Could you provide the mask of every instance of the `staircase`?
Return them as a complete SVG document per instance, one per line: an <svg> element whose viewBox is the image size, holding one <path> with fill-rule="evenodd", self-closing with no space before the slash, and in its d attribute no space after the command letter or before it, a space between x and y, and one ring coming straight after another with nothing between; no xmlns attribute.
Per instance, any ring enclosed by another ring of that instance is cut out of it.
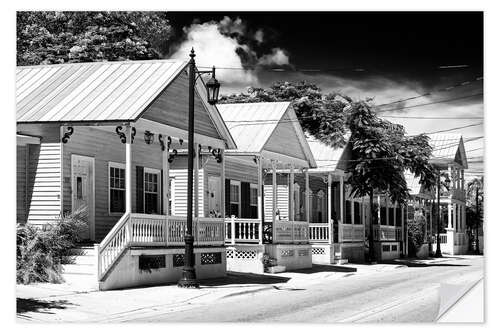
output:
<svg viewBox="0 0 500 333"><path fill-rule="evenodd" d="M97 265L97 258L95 249L93 245L82 245L72 249L70 258L72 263L63 265L63 273L62 275L65 281L65 284L69 285L73 290L84 291L98 290Z"/></svg>

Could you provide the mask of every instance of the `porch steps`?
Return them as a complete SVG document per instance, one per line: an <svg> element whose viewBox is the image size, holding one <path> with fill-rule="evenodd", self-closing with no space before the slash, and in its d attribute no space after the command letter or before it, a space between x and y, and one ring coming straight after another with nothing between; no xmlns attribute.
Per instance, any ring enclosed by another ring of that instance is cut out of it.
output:
<svg viewBox="0 0 500 333"><path fill-rule="evenodd" d="M334 264L339 265L343 265L348 263L348 259L342 259L342 257L341 252L335 252L334 255Z"/></svg>
<svg viewBox="0 0 500 333"><path fill-rule="evenodd" d="M97 258L95 250L93 246L84 245L74 248L69 252L73 255L70 257L72 263L63 265L63 273L62 275L65 281L71 288L83 291L98 290L97 271Z"/></svg>

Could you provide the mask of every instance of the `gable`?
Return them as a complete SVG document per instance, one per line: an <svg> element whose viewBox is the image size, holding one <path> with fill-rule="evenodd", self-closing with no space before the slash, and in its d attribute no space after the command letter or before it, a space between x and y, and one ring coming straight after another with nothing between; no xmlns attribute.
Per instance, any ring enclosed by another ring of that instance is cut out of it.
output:
<svg viewBox="0 0 500 333"><path fill-rule="evenodd" d="M264 150L289 156L301 159L307 161L308 159L304 152L301 144L297 134L294 127L292 120L287 112L277 125L275 129L264 146Z"/></svg>
<svg viewBox="0 0 500 333"><path fill-rule="evenodd" d="M141 118L150 120L187 131L188 129L188 110L189 106L188 97L188 93L189 83L187 71L183 69L173 81L156 99L145 111ZM213 138L222 139L197 90L195 96L195 119L194 124L195 128L195 132Z"/></svg>

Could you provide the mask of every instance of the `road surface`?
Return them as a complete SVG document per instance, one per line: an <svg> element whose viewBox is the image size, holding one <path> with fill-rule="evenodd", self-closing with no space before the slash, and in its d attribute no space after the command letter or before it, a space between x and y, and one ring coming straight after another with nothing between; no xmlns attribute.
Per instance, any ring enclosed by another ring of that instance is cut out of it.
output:
<svg viewBox="0 0 500 333"><path fill-rule="evenodd" d="M301 283L277 285L268 290L224 298L213 302L203 303L193 303L158 313L144 314L139 318L133 316L123 321L160 322L278 322L286 323L299 322L331 323L336 322L433 322L439 311L439 288L441 283L458 284L476 281L484 276L483 257L466 256L461 259L414 267L395 268L368 274L348 274L341 278L328 279L312 284L306 280Z"/></svg>

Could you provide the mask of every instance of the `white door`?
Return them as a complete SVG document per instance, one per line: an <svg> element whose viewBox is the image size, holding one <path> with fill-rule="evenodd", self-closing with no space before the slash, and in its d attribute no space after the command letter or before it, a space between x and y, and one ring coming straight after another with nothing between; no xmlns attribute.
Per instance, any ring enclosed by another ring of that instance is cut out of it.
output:
<svg viewBox="0 0 500 333"><path fill-rule="evenodd" d="M87 224L88 227L83 231L80 236L82 240L94 240L94 171L94 158L85 156L72 155L72 203L72 210L73 212L83 207L87 208L88 215Z"/></svg>
<svg viewBox="0 0 500 333"><path fill-rule="evenodd" d="M221 217L223 213L221 209L221 182L220 177L216 176L208 176L208 210L209 216Z"/></svg>

